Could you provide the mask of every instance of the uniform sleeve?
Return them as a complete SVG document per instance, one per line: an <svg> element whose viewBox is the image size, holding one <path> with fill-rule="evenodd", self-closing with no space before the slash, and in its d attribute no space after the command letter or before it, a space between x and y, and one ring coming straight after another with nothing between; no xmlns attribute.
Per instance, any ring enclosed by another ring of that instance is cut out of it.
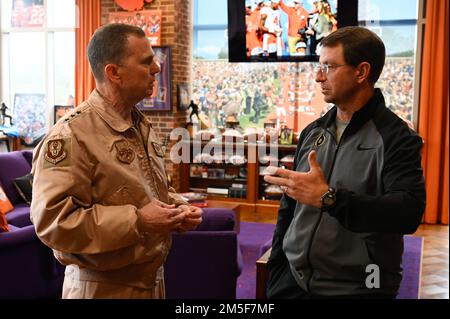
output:
<svg viewBox="0 0 450 319"><path fill-rule="evenodd" d="M80 254L99 254L114 251L137 243L140 239L136 226L137 220L136 207L131 205L113 206L106 206L93 202L91 177L93 173L94 165L89 159L89 154L71 133L62 138L51 137L42 142L35 151L32 172L34 176L33 187L33 198L31 206L31 217L36 229L37 235L48 246L63 253ZM53 155L48 149L53 141L56 146ZM56 154L58 145L63 144L62 151Z"/></svg>
<svg viewBox="0 0 450 319"><path fill-rule="evenodd" d="M351 190L337 189L337 197L336 206L329 211L330 215L336 217L344 227L355 232L379 232L403 234L414 233L420 224L425 207L425 187L420 155L422 144L421 138L416 135L403 136L398 138L385 154L385 163L382 175L382 180L384 191L381 196L371 196L353 193Z"/></svg>
<svg viewBox="0 0 450 319"><path fill-rule="evenodd" d="M176 206L183 205L189 205L189 204L181 195L177 193L173 187L169 187L168 194L170 202L170 204L175 204Z"/></svg>

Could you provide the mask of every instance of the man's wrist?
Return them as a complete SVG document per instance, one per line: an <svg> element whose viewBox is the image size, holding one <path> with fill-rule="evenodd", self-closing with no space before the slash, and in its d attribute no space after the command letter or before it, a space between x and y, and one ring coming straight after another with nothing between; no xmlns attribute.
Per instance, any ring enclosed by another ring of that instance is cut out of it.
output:
<svg viewBox="0 0 450 319"><path fill-rule="evenodd" d="M142 240L146 237L147 233L144 228L144 224L142 215L142 211L140 209L136 209L136 214L137 218L136 223L136 232L141 240Z"/></svg>
<svg viewBox="0 0 450 319"><path fill-rule="evenodd" d="M336 203L336 189L332 187L328 187L328 189L321 197L321 210L323 211L327 211L334 207Z"/></svg>

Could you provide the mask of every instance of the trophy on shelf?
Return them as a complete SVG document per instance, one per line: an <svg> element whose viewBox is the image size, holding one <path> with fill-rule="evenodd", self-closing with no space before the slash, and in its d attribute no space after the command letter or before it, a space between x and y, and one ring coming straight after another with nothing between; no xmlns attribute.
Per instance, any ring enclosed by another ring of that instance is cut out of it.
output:
<svg viewBox="0 0 450 319"><path fill-rule="evenodd" d="M13 124L12 116L5 113L8 108L5 103L3 103L1 104L0 113L0 126L6 126L6 119L9 118L9 126L12 126Z"/></svg>

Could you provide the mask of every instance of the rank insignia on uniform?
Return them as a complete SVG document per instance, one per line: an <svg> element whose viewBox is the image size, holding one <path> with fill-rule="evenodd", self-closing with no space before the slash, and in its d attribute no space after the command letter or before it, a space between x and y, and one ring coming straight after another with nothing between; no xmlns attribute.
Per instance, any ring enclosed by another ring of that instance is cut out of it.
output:
<svg viewBox="0 0 450 319"><path fill-rule="evenodd" d="M117 151L117 152L116 156L119 161L123 163L128 164L132 163L135 157L135 152L131 146L130 146L129 142L125 140L120 140L122 141L119 141L114 144Z"/></svg>
<svg viewBox="0 0 450 319"><path fill-rule="evenodd" d="M314 145L317 147L319 147L324 143L326 139L324 134L320 135L318 139L316 141Z"/></svg>
<svg viewBox="0 0 450 319"><path fill-rule="evenodd" d="M60 162L64 160L67 156L67 154L65 150L65 141L62 139L55 139L47 142L47 151L44 156L44 157L46 161L55 165Z"/></svg>
<svg viewBox="0 0 450 319"><path fill-rule="evenodd" d="M160 157L164 157L164 153L162 148L158 143L154 142L152 142L153 147L156 154Z"/></svg>

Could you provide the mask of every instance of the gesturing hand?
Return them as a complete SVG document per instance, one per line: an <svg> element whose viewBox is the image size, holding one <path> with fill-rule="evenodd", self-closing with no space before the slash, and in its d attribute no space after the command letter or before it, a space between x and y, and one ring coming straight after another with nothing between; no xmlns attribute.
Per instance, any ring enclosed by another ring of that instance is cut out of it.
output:
<svg viewBox="0 0 450 319"><path fill-rule="evenodd" d="M169 205L160 201L154 198L152 201L143 207L138 210L138 219L139 217L138 225L139 231L157 233L169 233L178 228L182 223L186 216L186 212L179 208L177 208L173 205Z"/></svg>
<svg viewBox="0 0 450 319"><path fill-rule="evenodd" d="M278 168L274 168L274 175L278 175L280 177L270 176L265 176L264 179L266 182L280 186L288 196L304 204L319 208L322 206L321 201L321 197L328 189L328 185L324 177L322 170L317 162L316 153L315 151L311 151L308 156L308 160L310 168L309 172L299 172Z"/></svg>

